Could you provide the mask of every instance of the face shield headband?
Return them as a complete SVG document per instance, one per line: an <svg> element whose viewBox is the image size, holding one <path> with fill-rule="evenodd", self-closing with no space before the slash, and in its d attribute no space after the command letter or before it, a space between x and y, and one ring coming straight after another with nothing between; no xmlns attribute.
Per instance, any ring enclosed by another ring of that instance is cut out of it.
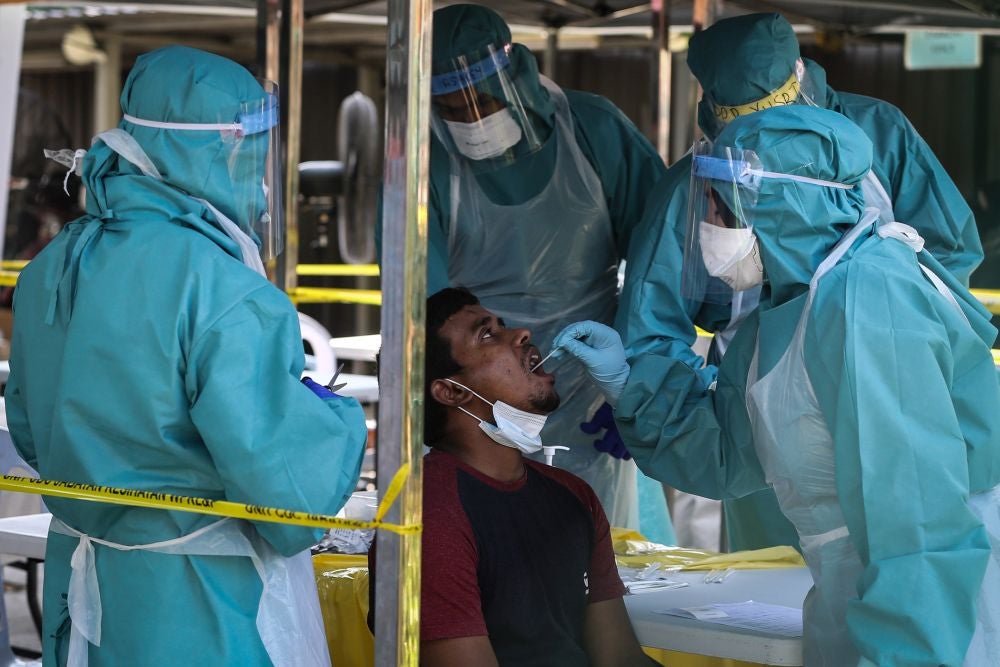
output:
<svg viewBox="0 0 1000 667"><path fill-rule="evenodd" d="M461 69L432 76L431 81L431 94L434 96L452 93L476 84L508 68L510 64L509 52L512 44L505 44L503 48L494 52L473 64Z"/></svg>
<svg viewBox="0 0 1000 667"><path fill-rule="evenodd" d="M235 138L270 131L279 124L278 101L277 94L267 94L260 109L243 111L238 114L236 122L232 123L184 123L157 121L138 118L129 114L123 114L123 118L130 123L141 126L161 129L193 131L216 131Z"/></svg>

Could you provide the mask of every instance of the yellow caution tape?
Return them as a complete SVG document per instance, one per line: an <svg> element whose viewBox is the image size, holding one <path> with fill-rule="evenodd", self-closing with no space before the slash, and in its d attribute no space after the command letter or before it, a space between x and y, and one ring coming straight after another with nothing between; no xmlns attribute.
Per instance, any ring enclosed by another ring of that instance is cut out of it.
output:
<svg viewBox="0 0 1000 667"><path fill-rule="evenodd" d="M379 266L376 264L361 264L357 265L343 264L300 264L296 266L296 273L301 276L380 276Z"/></svg>
<svg viewBox="0 0 1000 667"><path fill-rule="evenodd" d="M16 271L0 270L0 286L5 287L15 286L19 276L19 272Z"/></svg>
<svg viewBox="0 0 1000 667"><path fill-rule="evenodd" d="M0 269L14 271L20 271L28 264L30 260L4 260L0 262Z"/></svg>
<svg viewBox="0 0 1000 667"><path fill-rule="evenodd" d="M1000 314L1000 290L973 289L969 292L978 300L993 314Z"/></svg>
<svg viewBox="0 0 1000 667"><path fill-rule="evenodd" d="M380 290L372 290L341 288L300 287L288 290L288 295L293 303L347 303L380 306L382 302L382 296Z"/></svg>
<svg viewBox="0 0 1000 667"><path fill-rule="evenodd" d="M714 111L717 118L723 123L727 124L738 117L751 114L764 109L792 104L796 101L799 95L799 79L794 71L789 78L778 88L762 98L752 102L740 105L714 105Z"/></svg>
<svg viewBox="0 0 1000 667"><path fill-rule="evenodd" d="M71 499L157 509L166 509L241 519L328 529L372 529L387 530L401 535L421 533L422 526L418 524L392 524L382 520L399 494L408 478L410 464L404 464L396 473L377 509L375 521L364 521L340 518L330 515L308 513L292 510L203 498L183 496L167 493L38 479L6 475L0 478L0 490L27 493Z"/></svg>

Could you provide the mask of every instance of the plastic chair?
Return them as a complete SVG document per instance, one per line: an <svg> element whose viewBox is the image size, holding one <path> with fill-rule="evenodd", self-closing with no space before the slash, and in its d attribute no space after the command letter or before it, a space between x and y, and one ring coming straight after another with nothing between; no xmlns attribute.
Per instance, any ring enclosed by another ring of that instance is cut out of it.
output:
<svg viewBox="0 0 1000 667"><path fill-rule="evenodd" d="M331 378L336 370L337 364L336 356L330 344L331 336L329 331L315 319L300 312L298 314L303 341L311 348L312 354L307 356L307 370L315 375L315 379L320 382L325 382ZM313 362L308 364L310 355Z"/></svg>

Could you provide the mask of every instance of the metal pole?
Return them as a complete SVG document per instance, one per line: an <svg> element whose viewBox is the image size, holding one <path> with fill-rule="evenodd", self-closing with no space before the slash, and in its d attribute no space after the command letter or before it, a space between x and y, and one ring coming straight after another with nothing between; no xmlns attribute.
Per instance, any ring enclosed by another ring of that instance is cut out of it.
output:
<svg viewBox="0 0 1000 667"><path fill-rule="evenodd" d="M279 0L257 0L256 35L257 46L255 75L277 83L279 79L279 32L281 16ZM282 98L281 103L285 102Z"/></svg>
<svg viewBox="0 0 1000 667"><path fill-rule="evenodd" d="M386 518L391 522L417 523L421 520L423 368L426 267L431 0L389 0L387 34L387 88L383 206L384 226L382 268L383 303L381 312L382 344L379 373L380 398L378 424L377 466L380 495L401 465L409 463L412 467L404 490ZM375 663L379 667L419 664L420 534L400 537L382 530L377 533Z"/></svg>
<svg viewBox="0 0 1000 667"><path fill-rule="evenodd" d="M257 0L256 33L256 76L279 84L279 103L282 116L287 116L289 99L286 81L282 74L281 48L282 22L286 15L282 13L282 0ZM280 287L284 277L283 268L285 260L284 253L275 260L270 260L265 267L269 278ZM281 127L282 167L287 170L287 150L289 136L286 118L283 117ZM291 245L286 226L285 237L285 249ZM287 189L287 176L283 185Z"/></svg>
<svg viewBox="0 0 1000 667"><path fill-rule="evenodd" d="M299 246L298 211L299 178L298 169L300 158L301 125L304 0L281 0L281 35L279 57L281 77L279 81L283 117L282 124L285 129L284 147L285 187L284 195L285 217L285 247L279 259L276 278L278 286L286 291L297 287L297 267Z"/></svg>
<svg viewBox="0 0 1000 667"><path fill-rule="evenodd" d="M381 113L385 106L384 89L382 83L382 68L369 65L361 65L358 69L358 90L369 97L374 101L379 112L379 117L385 117ZM378 310L362 304L355 307L357 334L369 334L376 330L377 325L376 318L378 314ZM360 289L378 289L378 278L368 276L356 278L354 286ZM374 228L371 233L374 234Z"/></svg>
<svg viewBox="0 0 1000 667"><path fill-rule="evenodd" d="M686 55L683 51L679 52L674 51L672 55L672 86L670 153L671 163L681 158L690 148L694 140L694 125L696 121L696 110L697 94L696 83L686 63Z"/></svg>
<svg viewBox="0 0 1000 667"><path fill-rule="evenodd" d="M102 49L105 54L104 60L95 64L94 93L95 105L93 134L97 134L103 131L117 126L120 119L120 98L122 87L121 77L122 61L121 57L122 47L122 40L121 35L110 33L102 39Z"/></svg>
<svg viewBox="0 0 1000 667"><path fill-rule="evenodd" d="M16 119L24 26L27 14L25 3L0 6L0 256L2 256L8 202L10 175Z"/></svg>
<svg viewBox="0 0 1000 667"><path fill-rule="evenodd" d="M670 18L671 0L656 0L653 4L655 64L657 73L655 91L656 99L654 120L656 132L656 148L665 164L670 164L670 120L672 59L670 51Z"/></svg>
<svg viewBox="0 0 1000 667"><path fill-rule="evenodd" d="M550 79L555 80L557 68L559 26L549 26L546 31L546 46L543 61L543 74Z"/></svg>

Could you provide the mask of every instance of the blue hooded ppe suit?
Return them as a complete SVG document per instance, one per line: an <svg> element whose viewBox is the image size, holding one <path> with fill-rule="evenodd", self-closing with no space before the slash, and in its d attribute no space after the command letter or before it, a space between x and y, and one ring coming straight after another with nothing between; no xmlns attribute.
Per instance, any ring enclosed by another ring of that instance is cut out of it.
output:
<svg viewBox="0 0 1000 667"><path fill-rule="evenodd" d="M765 276L759 307L743 322L719 368L717 389L705 390L701 377L683 361L654 351L637 358L616 410L620 428L640 466L662 472L668 484L703 488L716 497L737 498L768 482L775 489L780 507L795 527L815 584L803 607L805 665L986 665L1000 653L1000 389L990 350L997 333L986 310L926 251L915 231L899 223L876 223L857 187L871 163L871 141L842 114L794 104L735 119L717 138L712 155L724 156L727 149L755 151L764 170L856 186L849 191L777 178L762 178L754 204L742 203L758 243Z"/></svg>
<svg viewBox="0 0 1000 667"><path fill-rule="evenodd" d="M817 63L804 59L797 103L812 104L841 113L863 129L874 145L872 172L890 200L895 219L917 228L931 254L964 285L983 258L983 251L971 209L924 140L895 105L865 96L835 91L827 85L825 72ZM689 348L695 339L694 324L714 333L725 330L734 311L732 307L683 298L681 291L681 258L684 239L691 168L690 155L671 166L650 197L642 222L634 232L616 324L632 360L650 351L685 360L699 373L707 387L715 378L716 366L706 366ZM742 105L763 99L786 82L800 57L798 43L790 24L778 14L751 14L721 21L691 39L687 62L706 93L699 105L699 123L710 138L718 128L711 104ZM727 531L731 550L762 548L782 544L797 545L793 528L778 511L772 492L764 492L725 502ZM679 490L710 497L708 489L690 485ZM750 291L736 294L738 301L754 303L755 296ZM646 474L662 480L659 469L644 469ZM717 363L720 350L713 350L709 362Z"/></svg>
<svg viewBox="0 0 1000 667"><path fill-rule="evenodd" d="M428 294L450 285L466 287L478 296L485 307L503 317L508 325L529 328L537 345L545 355L555 335L568 323L587 318L611 324L617 308L617 268L645 206L647 195L665 171L662 161L636 127L610 101L593 94L562 90L539 76L534 56L523 45L512 44L505 75L517 84L519 98L549 134L540 148L531 152L518 145L514 161L473 161L451 153L432 133L428 217ZM557 388L563 403L549 418L541 437L546 444L568 445L571 451L558 454L553 462L586 480L596 491L612 525L637 528L638 510L635 465L596 450L595 436L584 433L579 425L592 419L604 400L580 369L565 367L557 371ZM452 5L434 13L433 69L436 75L467 54L489 45L503 46L512 40L508 25L491 9L472 5ZM654 540L674 541L659 483L655 484L652 502L643 506L643 515L654 512L663 533L648 529L645 515L641 525Z"/></svg>
<svg viewBox="0 0 1000 667"><path fill-rule="evenodd" d="M305 361L296 313L287 296L242 262L239 246L221 229L202 197L251 234L242 203L233 200L234 174L260 184L262 164L229 165L221 133L142 127L123 120L119 126L136 140L164 178L150 178L98 139L84 158L87 215L68 224L22 273L16 289L11 371L6 394L7 419L18 451L45 479L113 486L329 514L336 513L355 487L367 435L363 412L354 399L320 399L298 381ZM80 644L91 665L264 665L274 661L274 632L299 639L297 626L263 621L262 576L312 575L307 549L323 534L319 530L177 512L48 498L47 507L68 530L50 532L46 557L43 654L46 665L66 664L75 630L91 641ZM143 120L184 123L234 122L241 104L261 98L264 90L244 68L224 58L184 47L167 47L139 57L120 95L123 112ZM66 596L74 576L69 560L89 556L96 573L102 618L71 617ZM316 655L302 645L299 664L322 664L326 646ZM171 542L172 547L126 551L98 541L121 546ZM287 598L267 613L285 614L299 601Z"/></svg>

